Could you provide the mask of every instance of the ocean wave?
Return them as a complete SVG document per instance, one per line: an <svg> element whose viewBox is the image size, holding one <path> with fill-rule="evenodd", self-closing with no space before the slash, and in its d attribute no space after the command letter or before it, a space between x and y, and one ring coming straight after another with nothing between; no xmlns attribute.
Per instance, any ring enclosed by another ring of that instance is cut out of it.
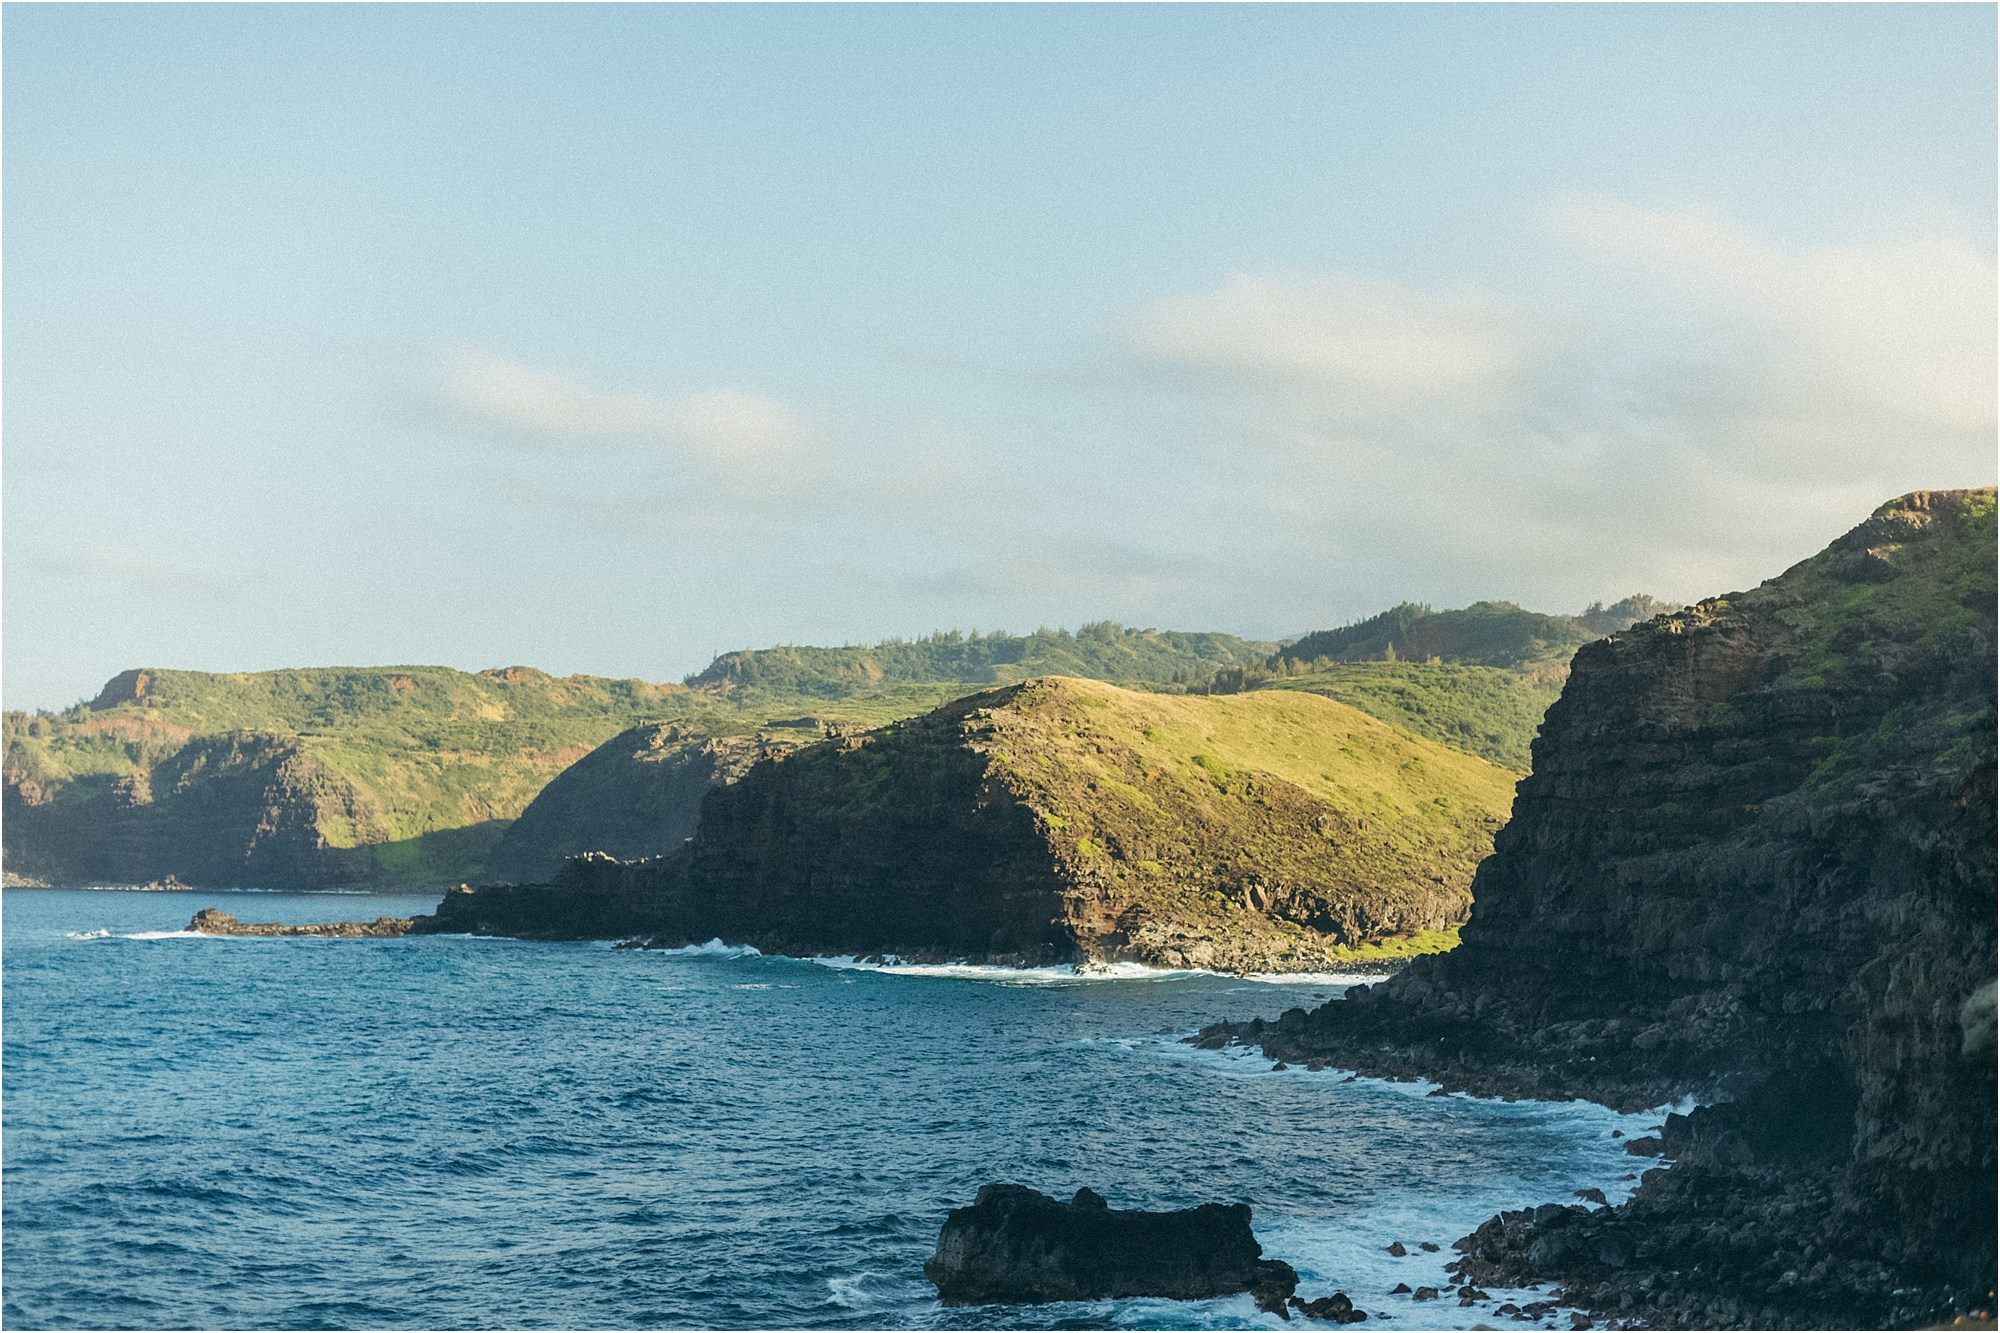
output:
<svg viewBox="0 0 2000 1333"><path fill-rule="evenodd" d="M1031 967L963 962L941 963L910 962L894 954L877 955L819 955L809 961L833 969L869 971L893 975L955 978L1011 985L1061 985L1081 982L1128 981L1158 982L1209 978L1277 985L1319 985L1337 989L1376 979L1372 976L1328 973L1244 974L1223 973L1197 968L1166 968L1130 962L1090 962Z"/></svg>
<svg viewBox="0 0 2000 1333"><path fill-rule="evenodd" d="M145 931L119 934L118 938L136 940L189 939L224 939L229 937L185 930L166 930L164 931Z"/></svg>
<svg viewBox="0 0 2000 1333"><path fill-rule="evenodd" d="M684 946L677 948L646 951L667 957L737 959L763 956L760 950L748 945L728 945L718 937L705 943Z"/></svg>
<svg viewBox="0 0 2000 1333"><path fill-rule="evenodd" d="M818 965L838 970L868 971L890 975L951 978L989 982L1004 985L1065 985L1085 981L1158 980L1183 979L1203 974L1190 970L1162 970L1135 964L1065 964L1028 968L989 964L909 962L897 956L820 955L809 960Z"/></svg>
<svg viewBox="0 0 2000 1333"><path fill-rule="evenodd" d="M111 934L107 927L93 931L81 932L65 932L67 938L75 940L84 940L106 938Z"/></svg>

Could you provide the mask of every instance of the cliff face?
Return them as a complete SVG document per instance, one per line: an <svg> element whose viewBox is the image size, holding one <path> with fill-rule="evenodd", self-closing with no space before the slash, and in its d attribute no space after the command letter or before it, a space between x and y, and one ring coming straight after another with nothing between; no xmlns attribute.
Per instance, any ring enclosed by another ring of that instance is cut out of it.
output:
<svg viewBox="0 0 2000 1333"><path fill-rule="evenodd" d="M355 787L286 737L235 734L190 741L160 762L120 776L98 773L71 785L86 789L57 800L30 777L8 782L4 790L9 872L61 882L131 883L170 878L191 885L288 884L315 887L366 880L374 869L369 849L331 846L323 829L369 824L369 805Z"/></svg>
<svg viewBox="0 0 2000 1333"><path fill-rule="evenodd" d="M477 673L415 666L219 674L137 668L114 677L93 702L55 714L6 713L4 723L5 870L54 883L141 882L170 877L196 885L290 887L440 883L474 874L502 829L556 773L641 717L684 705L688 691L638 682L552 676L520 666Z"/></svg>
<svg viewBox="0 0 2000 1333"><path fill-rule="evenodd" d="M877 953L1035 963L1092 959L1263 971L1335 965L1444 946L1468 907L1471 876L1508 808L1513 775L1464 754L1408 736L1329 699L1274 691L1218 699L1135 694L1092 682L1051 677L966 698L914 720L759 763L739 782L709 791L694 840L682 853L635 866L604 859L573 862L550 888L449 894L439 915L504 933L657 934L664 944L720 937L786 953Z"/></svg>
<svg viewBox="0 0 2000 1333"><path fill-rule="evenodd" d="M622 860L640 860L678 850L694 833L708 790L740 779L759 760L791 752L804 742L771 736L712 736L674 724L647 724L619 734L559 774L510 825L486 860L479 878L491 882L546 883L569 857L597 852Z"/></svg>
<svg viewBox="0 0 2000 1333"><path fill-rule="evenodd" d="M1995 1068L1978 992L1995 978L1994 760L1995 540L1993 491L1905 495L1815 557L1749 592L1717 598L1580 649L1563 696L1549 711L1510 822L1474 884L1475 906L1460 949L1266 1029L1213 1029L1207 1040L1253 1039L1284 1059L1316 1059L1482 1091L1597 1098L1632 1110L1690 1093L1717 1104L1667 1126L1674 1171L1650 1175L1632 1216L1660 1221L1660 1268L1704 1268L1707 1291L1729 1290L1730 1308L1697 1316L1703 1322L1870 1324L1928 1317L1945 1298L1987 1301L1994 1253ZM1532 1225L1473 1239L1468 1260L1590 1284L1622 1270L1555 1245L1530 1264ZM1784 1189L1805 1189L1817 1216L1670 1239L1691 1216Z"/></svg>

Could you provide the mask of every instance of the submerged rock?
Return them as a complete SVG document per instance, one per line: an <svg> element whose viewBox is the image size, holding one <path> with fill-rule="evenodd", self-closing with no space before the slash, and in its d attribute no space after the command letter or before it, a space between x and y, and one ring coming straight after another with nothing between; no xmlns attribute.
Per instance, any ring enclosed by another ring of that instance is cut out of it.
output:
<svg viewBox="0 0 2000 1333"><path fill-rule="evenodd" d="M1249 1206L1211 1203L1172 1213L1114 1209L1087 1187L1066 1204L1022 1185L983 1185L971 1206L952 1210L940 1232L936 1253L924 1268L944 1304L1023 1303L1134 1297L1198 1300L1251 1292L1263 1308L1279 1313L1297 1286L1297 1273L1285 1262L1265 1260L1251 1229Z"/></svg>

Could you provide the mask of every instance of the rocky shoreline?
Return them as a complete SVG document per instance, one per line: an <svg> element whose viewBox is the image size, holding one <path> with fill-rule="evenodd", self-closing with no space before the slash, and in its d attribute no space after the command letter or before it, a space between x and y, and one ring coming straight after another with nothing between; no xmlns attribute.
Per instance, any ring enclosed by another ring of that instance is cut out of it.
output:
<svg viewBox="0 0 2000 1333"><path fill-rule="evenodd" d="M1645 1171L1634 1198L1616 1207L1544 1206L1500 1215L1457 1243L1456 1275L1476 1287L1558 1283L1561 1301L1591 1317L1655 1327L1919 1328L1994 1309L1996 1232L1995 495L1989 490L1905 495L1817 556L1754 590L1705 602L1579 650L1563 697L1549 712L1509 823L1479 872L1461 946L1312 1011L1204 1028L1198 1046L1254 1045L1270 1058L1498 1097L1585 1098L1628 1112L1692 1097L1706 1106L1666 1119L1658 1142L1632 1145L1671 1163Z"/></svg>

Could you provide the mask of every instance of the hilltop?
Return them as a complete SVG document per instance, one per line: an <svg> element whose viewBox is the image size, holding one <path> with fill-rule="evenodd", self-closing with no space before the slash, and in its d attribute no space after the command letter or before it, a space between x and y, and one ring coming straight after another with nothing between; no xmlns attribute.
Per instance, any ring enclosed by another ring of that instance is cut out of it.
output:
<svg viewBox="0 0 2000 1333"><path fill-rule="evenodd" d="M1277 691L1227 697L1161 696L1070 678L1041 678L960 699L925 716L765 760L707 797L692 843L682 852L632 866L601 858L570 863L553 890L493 888L446 896L438 928L550 935L655 932L663 944L719 936L779 952L894 952L907 957L969 957L1028 963L1099 958L1244 971L1294 970L1445 948L1470 905L1469 882L1511 803L1513 775L1468 755L1411 736L1326 697Z"/></svg>
<svg viewBox="0 0 2000 1333"><path fill-rule="evenodd" d="M1338 629L1315 631L1283 646L1259 664L1221 668L1200 684L1174 687L1214 694L1278 688L1324 694L1425 738L1458 748L1522 774L1529 770L1529 748L1546 710L1559 695L1578 647L1668 609L1649 595L1635 594L1608 607L1594 602L1581 616L1556 616L1526 610L1510 602L1480 602L1459 610L1436 611L1410 602Z"/></svg>
<svg viewBox="0 0 2000 1333"><path fill-rule="evenodd" d="M1570 662L1579 646L1668 609L1647 595L1635 594L1608 608L1595 603L1579 617L1557 616L1530 611L1508 601L1481 601L1459 610L1436 611L1409 602L1339 629L1315 631L1283 647L1268 666L1293 665L1319 670L1330 664L1380 661L1437 662L1513 669L1537 681L1560 682L1567 674Z"/></svg>
<svg viewBox="0 0 2000 1333"><path fill-rule="evenodd" d="M909 642L894 639L874 646L833 648L789 646L727 653L685 681L689 688L732 699L840 699L911 686L945 683L988 686L1046 675L1064 675L1126 683L1202 680L1218 669L1263 664L1281 645L1242 639L1231 635L1137 629L1103 620L1087 624L1075 631L1041 629L1023 638L1007 634L947 631Z"/></svg>

